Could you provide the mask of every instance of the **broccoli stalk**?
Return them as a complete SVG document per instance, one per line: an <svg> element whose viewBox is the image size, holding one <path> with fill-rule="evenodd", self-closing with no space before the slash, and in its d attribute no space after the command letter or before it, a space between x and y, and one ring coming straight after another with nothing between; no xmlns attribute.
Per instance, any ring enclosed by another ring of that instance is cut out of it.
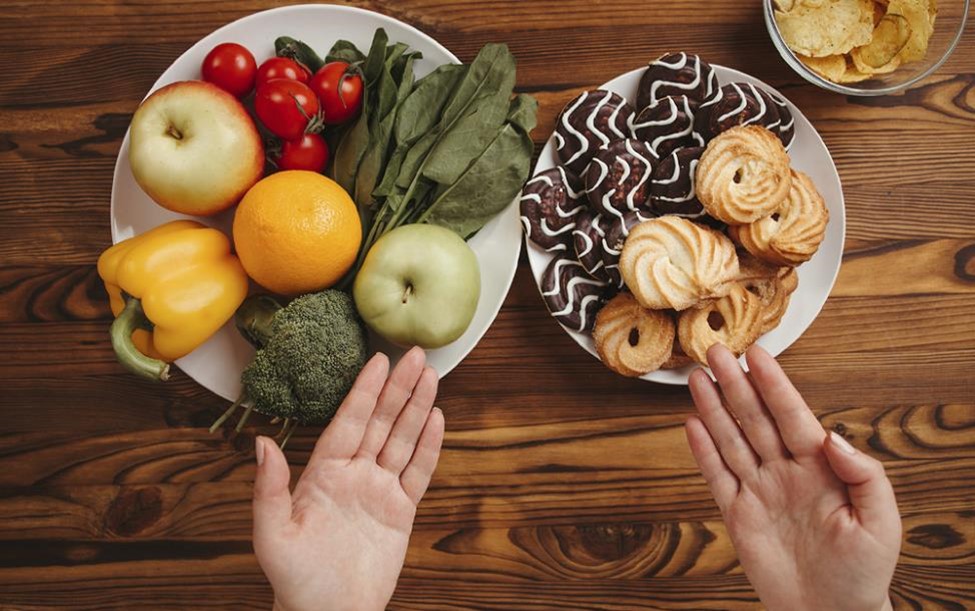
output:
<svg viewBox="0 0 975 611"><path fill-rule="evenodd" d="M258 348L253 360L244 370L241 378L243 394L210 428L214 431L244 403L249 404L236 427L240 430L252 410L284 421L282 447L298 424L328 424L365 363L367 352L366 334L350 296L341 291L328 290L299 297L283 307L269 296L253 296L244 301L235 315L236 323L243 336Z"/></svg>

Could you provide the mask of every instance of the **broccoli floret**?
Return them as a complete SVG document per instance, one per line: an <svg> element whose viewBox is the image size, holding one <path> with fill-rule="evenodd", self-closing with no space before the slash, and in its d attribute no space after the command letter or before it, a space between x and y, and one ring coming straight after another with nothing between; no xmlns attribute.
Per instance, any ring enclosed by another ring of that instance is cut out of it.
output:
<svg viewBox="0 0 975 611"><path fill-rule="evenodd" d="M341 291L327 290L294 299L290 304L268 315L268 309L242 308L238 315L238 324L249 338L261 345L253 360L245 369L242 376L244 395L258 413L306 424L325 424L331 419L364 365L367 354L367 341L363 326L350 296ZM264 296L263 303L273 302Z"/></svg>

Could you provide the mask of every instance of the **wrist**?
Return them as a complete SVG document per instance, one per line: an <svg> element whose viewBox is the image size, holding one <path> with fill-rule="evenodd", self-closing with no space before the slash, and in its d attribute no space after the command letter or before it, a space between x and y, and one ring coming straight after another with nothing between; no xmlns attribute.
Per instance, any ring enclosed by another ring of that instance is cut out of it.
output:
<svg viewBox="0 0 975 611"><path fill-rule="evenodd" d="M893 607L892 602L889 596L888 596L885 601L882 607L881 606L881 611L893 611Z"/></svg>

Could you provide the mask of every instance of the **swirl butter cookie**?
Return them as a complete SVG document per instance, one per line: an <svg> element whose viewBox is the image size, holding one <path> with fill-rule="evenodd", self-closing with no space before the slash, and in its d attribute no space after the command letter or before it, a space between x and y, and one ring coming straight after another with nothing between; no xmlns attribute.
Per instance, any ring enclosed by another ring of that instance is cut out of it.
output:
<svg viewBox="0 0 975 611"><path fill-rule="evenodd" d="M558 117L555 133L556 150L559 158L566 168L578 174L583 173L590 161L602 147L608 146L611 142L627 138L634 111L624 98L615 93L605 90L585 91L569 103Z"/></svg>
<svg viewBox="0 0 975 611"><path fill-rule="evenodd" d="M789 194L772 213L749 224L729 228L730 236L755 257L776 265L798 265L808 260L815 254L824 238L829 218L829 212L824 200L808 175L792 169Z"/></svg>
<svg viewBox="0 0 975 611"><path fill-rule="evenodd" d="M565 250L571 242L576 216L586 209L585 194L578 177L559 166L540 173L528 181L523 188L519 204L521 220L528 238L543 249L551 252Z"/></svg>
<svg viewBox="0 0 975 611"><path fill-rule="evenodd" d="M675 323L668 312L650 310L641 306L631 294L623 292L617 295L602 308L597 316L593 332L594 343L598 356L608 368L624 376L637 377L659 369L671 356L675 333Z"/></svg>
<svg viewBox="0 0 975 611"><path fill-rule="evenodd" d="M687 355L702 366L708 366L706 354L709 348L716 344L722 344L738 357L745 352L760 336L762 325L762 305L758 297L739 284L732 283L729 293L722 298L705 303L700 307L687 310L680 314L677 327L680 345Z"/></svg>
<svg viewBox="0 0 975 611"><path fill-rule="evenodd" d="M738 260L733 243L722 233L699 225L678 216L664 216L641 223L630 230L621 254L620 269L625 284L644 307L655 309L673 309L679 311L695 306L704 300L717 298L726 295L739 272Z"/></svg>
<svg viewBox="0 0 975 611"><path fill-rule="evenodd" d="M542 296L551 314L559 323L573 331L580 332L592 329L596 315L605 302L606 283L593 279L576 259L558 254L551 262L544 272L541 287Z"/></svg>
<svg viewBox="0 0 975 611"><path fill-rule="evenodd" d="M626 139L613 142L599 151L590 164L585 177L586 191L591 208L600 214L621 218L627 212L636 210L647 205L650 193L650 180L657 157L645 142L633 139Z"/></svg>
<svg viewBox="0 0 975 611"><path fill-rule="evenodd" d="M757 126L738 126L725 131L710 141L699 161L695 174L695 189L698 198L711 216L731 225L752 223L775 212L788 194L791 185L790 160L780 140L766 128Z"/></svg>

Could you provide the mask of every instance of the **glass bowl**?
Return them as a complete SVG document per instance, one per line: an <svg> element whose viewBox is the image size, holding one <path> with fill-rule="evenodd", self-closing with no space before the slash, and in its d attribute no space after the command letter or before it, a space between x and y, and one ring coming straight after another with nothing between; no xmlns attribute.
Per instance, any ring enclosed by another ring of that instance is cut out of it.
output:
<svg viewBox="0 0 975 611"><path fill-rule="evenodd" d="M762 0L766 25L774 45L787 64L804 79L826 90L847 95L860 96L875 96L891 94L906 89L930 75L946 61L961 39L969 10L969 0L937 0L938 13L926 55L922 60L905 64L889 74L877 75L868 80L853 84L838 84L825 79L803 64L783 40L774 16L774 0Z"/></svg>

